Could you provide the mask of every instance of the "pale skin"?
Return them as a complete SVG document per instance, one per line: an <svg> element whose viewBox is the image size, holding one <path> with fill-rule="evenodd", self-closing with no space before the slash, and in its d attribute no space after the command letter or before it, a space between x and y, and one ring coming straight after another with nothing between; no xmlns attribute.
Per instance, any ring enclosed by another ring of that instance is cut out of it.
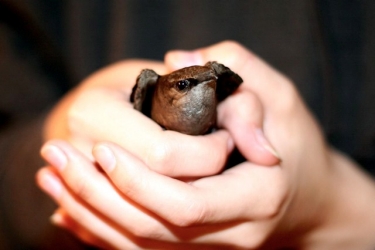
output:
<svg viewBox="0 0 375 250"><path fill-rule="evenodd" d="M373 180L365 174L350 160L327 145L317 124L290 81L242 46L234 42L225 42L190 52L173 51L166 55L165 64L142 61L125 62L103 70L90 77L54 109L45 127L47 139L58 138L64 140L51 140L42 148L42 155L51 166L40 170L37 175L38 183L61 207L51 218L54 223L69 230L87 243L107 248L128 249L154 248L161 249L221 248L270 249L286 246L304 249L372 249L375 245L375 185ZM199 65L215 60L224 64L245 79L238 92L221 103L218 109L218 124L222 129L212 134L203 136L188 136L169 131L163 131L152 121L131 109L131 105L124 96L128 96L136 76L142 68L152 68L161 73L195 64ZM221 173L221 169L229 152L236 145L248 161Z"/></svg>

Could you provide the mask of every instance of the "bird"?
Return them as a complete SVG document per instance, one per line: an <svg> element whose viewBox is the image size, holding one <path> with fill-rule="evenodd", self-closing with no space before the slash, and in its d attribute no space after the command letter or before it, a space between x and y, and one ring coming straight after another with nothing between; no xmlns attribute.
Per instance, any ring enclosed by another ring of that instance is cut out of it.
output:
<svg viewBox="0 0 375 250"><path fill-rule="evenodd" d="M216 128L217 112L217 105L227 97L235 92L244 80L237 74L224 65L215 61L211 61L202 66L196 65L182 68L165 75L158 75L153 69L143 69L137 78L129 99L133 104L134 108L153 120L166 130L171 130L190 135L204 135Z"/></svg>

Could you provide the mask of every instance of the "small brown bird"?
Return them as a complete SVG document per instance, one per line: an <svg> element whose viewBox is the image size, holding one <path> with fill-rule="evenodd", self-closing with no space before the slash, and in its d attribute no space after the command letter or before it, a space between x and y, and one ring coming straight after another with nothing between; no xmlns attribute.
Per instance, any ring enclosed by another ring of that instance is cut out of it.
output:
<svg viewBox="0 0 375 250"><path fill-rule="evenodd" d="M218 103L223 100L235 91L243 81L241 77L222 64L215 62L209 62L204 66L194 66L183 68L166 75L160 76L155 71L148 69L144 69L138 77L130 98L131 102L134 102L134 108L151 118L165 129L172 130L191 135L201 135L210 131L216 124L216 108Z"/></svg>

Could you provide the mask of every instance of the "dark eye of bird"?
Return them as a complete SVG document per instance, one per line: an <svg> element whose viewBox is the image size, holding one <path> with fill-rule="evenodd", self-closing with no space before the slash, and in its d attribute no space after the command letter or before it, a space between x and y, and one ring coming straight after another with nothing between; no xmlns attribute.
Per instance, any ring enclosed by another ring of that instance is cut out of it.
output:
<svg viewBox="0 0 375 250"><path fill-rule="evenodd" d="M188 88L190 84L189 80L182 80L178 82L177 82L176 86L178 90L182 91Z"/></svg>

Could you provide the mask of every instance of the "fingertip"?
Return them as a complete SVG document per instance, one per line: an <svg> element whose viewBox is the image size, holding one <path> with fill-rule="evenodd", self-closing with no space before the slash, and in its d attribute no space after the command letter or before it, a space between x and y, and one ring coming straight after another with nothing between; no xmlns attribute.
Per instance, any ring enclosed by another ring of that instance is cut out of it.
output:
<svg viewBox="0 0 375 250"><path fill-rule="evenodd" d="M232 152L235 146L234 140L228 131L223 129L220 129L206 136L209 138L213 138L214 139L213 143L217 145L226 145L226 151L227 155L231 152Z"/></svg>
<svg viewBox="0 0 375 250"><path fill-rule="evenodd" d="M77 226L75 221L69 215L65 210L64 208L60 207L59 208L55 210L53 214L49 217L51 223L56 226L66 229L70 230L75 228Z"/></svg>
<svg viewBox="0 0 375 250"><path fill-rule="evenodd" d="M47 167L44 167L40 169L36 172L35 177L35 181L39 188L40 187L41 189L42 185L41 187L42 180L42 177L44 173L45 172Z"/></svg>
<svg viewBox="0 0 375 250"><path fill-rule="evenodd" d="M62 171L68 163L68 160L66 155L60 147L51 143L47 143L42 147L40 152L42 157L50 164L54 167L60 171Z"/></svg>
<svg viewBox="0 0 375 250"><path fill-rule="evenodd" d="M66 228L67 226L66 220L63 214L59 212L59 210L55 211L50 217L50 221L52 224L57 226Z"/></svg>
<svg viewBox="0 0 375 250"><path fill-rule="evenodd" d="M272 145L268 140L264 134L262 129L257 127L248 127L240 131L239 130L237 134L235 131L233 136L235 139L236 144L239 150L247 160L257 164L268 166L272 166L278 164L281 160L279 155Z"/></svg>
<svg viewBox="0 0 375 250"><path fill-rule="evenodd" d="M253 132L255 136L256 142L267 151L273 155L273 156L279 160L281 160L279 153L278 153L266 137L264 133L262 128L255 128Z"/></svg>
<svg viewBox="0 0 375 250"><path fill-rule="evenodd" d="M56 200L59 198L62 192L63 188L63 186L60 179L59 178L51 169L47 168L42 168L37 172L36 176L36 180L39 187L53 198Z"/></svg>

